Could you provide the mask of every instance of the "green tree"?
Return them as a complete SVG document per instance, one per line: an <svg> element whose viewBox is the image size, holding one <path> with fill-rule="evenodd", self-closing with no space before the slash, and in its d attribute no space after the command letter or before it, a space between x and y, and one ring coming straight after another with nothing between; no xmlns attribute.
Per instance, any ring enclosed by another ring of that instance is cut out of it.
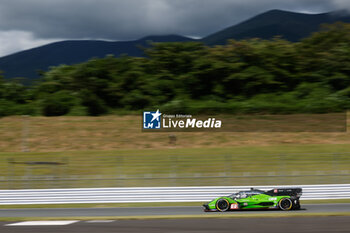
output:
<svg viewBox="0 0 350 233"><path fill-rule="evenodd" d="M46 95L42 101L41 105L42 109L42 114L46 116L59 116L67 114L70 110L74 104L74 99L70 93L71 92L69 92L65 90L61 90L63 91L54 92L56 93Z"/></svg>
<svg viewBox="0 0 350 233"><path fill-rule="evenodd" d="M88 115L93 116L98 116L107 113L108 110L103 100L101 99L96 95L88 90L83 90L81 93L82 105L86 107L87 107L87 111Z"/></svg>

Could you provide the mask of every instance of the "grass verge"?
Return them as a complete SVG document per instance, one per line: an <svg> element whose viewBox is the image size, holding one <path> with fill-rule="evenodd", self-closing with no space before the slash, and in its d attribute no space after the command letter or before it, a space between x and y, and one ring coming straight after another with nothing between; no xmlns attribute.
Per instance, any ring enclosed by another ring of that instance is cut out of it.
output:
<svg viewBox="0 0 350 233"><path fill-rule="evenodd" d="M30 188L109 187L180 186L239 185L278 185L344 183L350 182L350 147L346 144L337 145L291 145L209 148L155 149L100 151L44 152L13 153L9 152L0 153L0 177L3 177L0 184L0 189L25 189ZM59 165L46 165L57 161Z"/></svg>
<svg viewBox="0 0 350 233"><path fill-rule="evenodd" d="M344 132L325 133L319 132L306 132L302 133L294 132L273 132L216 132L160 133L142 133L141 128L141 114L135 116L131 115L123 116L79 117L68 116L54 117L24 117L16 116L0 118L0 151L17 152L23 150L23 147L30 151L38 152L57 151L68 151L109 150L137 148L138 149L165 149L174 147L179 148L196 148L231 147L243 145L252 146L302 144L345 144L349 142L350 138L350 132ZM176 145L170 144L169 135L176 135ZM22 140L23 132L27 132L27 139L25 143ZM274 128L278 129L283 126L277 120ZM254 126L254 122L243 120ZM260 123L265 121L258 119ZM318 127L318 123L312 123Z"/></svg>

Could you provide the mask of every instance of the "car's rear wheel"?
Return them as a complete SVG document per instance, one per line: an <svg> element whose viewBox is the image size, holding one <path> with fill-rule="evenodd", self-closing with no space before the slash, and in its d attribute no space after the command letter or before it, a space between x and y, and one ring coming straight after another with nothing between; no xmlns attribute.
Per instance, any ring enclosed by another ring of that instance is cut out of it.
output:
<svg viewBox="0 0 350 233"><path fill-rule="evenodd" d="M293 205L292 209L295 210L299 210L301 208L300 203L300 202L298 199L293 201Z"/></svg>
<svg viewBox="0 0 350 233"><path fill-rule="evenodd" d="M280 200L279 203L279 208L282 210L291 210L293 206L293 203L291 199L289 198L284 198Z"/></svg>
<svg viewBox="0 0 350 233"><path fill-rule="evenodd" d="M219 212L224 212L228 210L230 205L228 201L229 200L224 199L220 199L216 202L216 206L217 210L221 211Z"/></svg>
<svg viewBox="0 0 350 233"><path fill-rule="evenodd" d="M293 207L294 210L300 210L301 208L300 204L295 204Z"/></svg>

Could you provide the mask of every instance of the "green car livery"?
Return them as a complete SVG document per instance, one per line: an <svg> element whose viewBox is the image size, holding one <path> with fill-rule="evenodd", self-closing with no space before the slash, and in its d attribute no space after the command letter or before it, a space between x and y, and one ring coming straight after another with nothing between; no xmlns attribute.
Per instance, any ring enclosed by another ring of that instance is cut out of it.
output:
<svg viewBox="0 0 350 233"><path fill-rule="evenodd" d="M205 211L219 211L221 212L233 210L256 209L270 209L293 210L300 209L300 203L299 199L302 194L302 188L278 188L267 191L264 191L252 188L251 190L247 191L241 191L237 193L232 194L228 196L219 197L203 205Z"/></svg>

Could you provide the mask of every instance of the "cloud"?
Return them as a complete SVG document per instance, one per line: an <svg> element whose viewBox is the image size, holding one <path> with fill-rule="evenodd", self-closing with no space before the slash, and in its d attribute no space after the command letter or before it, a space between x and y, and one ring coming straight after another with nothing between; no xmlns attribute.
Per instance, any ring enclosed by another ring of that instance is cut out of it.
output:
<svg viewBox="0 0 350 233"><path fill-rule="evenodd" d="M203 36L220 28L231 25L257 14L270 9L308 10L321 11L329 9L332 5L329 0L299 0L291 1L269 0L147 0L81 0L77 1L65 0L2 0L0 4L0 30L21 30L33 32L36 37L45 38L102 38L118 40L133 39L150 34L168 34L172 33L199 36Z"/></svg>
<svg viewBox="0 0 350 233"><path fill-rule="evenodd" d="M350 10L350 2L347 0L335 0L333 1L335 5L339 7L341 9L343 9Z"/></svg>
<svg viewBox="0 0 350 233"><path fill-rule="evenodd" d="M112 40L125 40L136 39L147 35L158 34L178 34L201 37L237 23L255 15L271 9L278 9L309 12L321 12L333 10L349 5L348 0L297 0L291 1L269 0L79 0L75 1L69 0L1 0L0 5L0 32L6 36L0 40L6 43L8 47L2 46L1 51L11 51L11 48L22 48L24 44L40 44L46 40L56 40L56 38L73 39L94 39L98 38ZM23 38L18 38L20 31ZM12 43L10 34L14 36Z"/></svg>
<svg viewBox="0 0 350 233"><path fill-rule="evenodd" d="M34 37L32 32L24 31L17 31L13 30L15 31L0 31L0 56L2 56L13 53L13 52L18 51L24 50L32 48L46 44L51 43L55 41L59 41L61 39L38 39Z"/></svg>

